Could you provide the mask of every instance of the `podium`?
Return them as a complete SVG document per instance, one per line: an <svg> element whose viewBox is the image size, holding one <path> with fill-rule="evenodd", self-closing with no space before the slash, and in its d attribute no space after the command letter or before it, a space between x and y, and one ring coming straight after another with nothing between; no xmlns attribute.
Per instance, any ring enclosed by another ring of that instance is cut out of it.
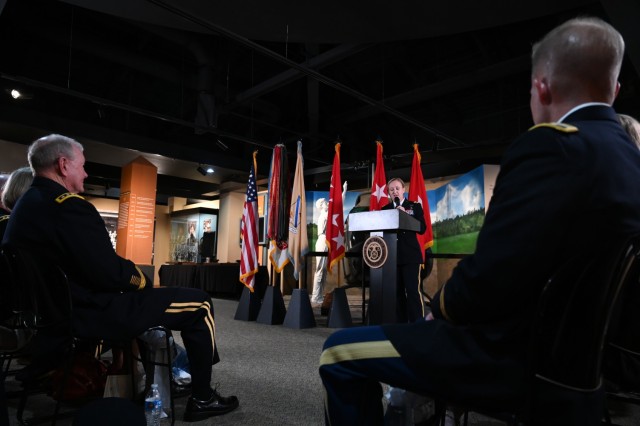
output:
<svg viewBox="0 0 640 426"><path fill-rule="evenodd" d="M370 267L370 293L368 315L368 324L375 325L386 323L397 323L396 303L397 295L397 231L407 231L420 232L420 222L405 212L395 209L369 212L362 212L349 214L349 231L365 231L370 233L370 237L375 236L381 237L386 244L386 261L378 268ZM363 250L367 250L367 242L364 243ZM363 252L363 260L367 254Z"/></svg>

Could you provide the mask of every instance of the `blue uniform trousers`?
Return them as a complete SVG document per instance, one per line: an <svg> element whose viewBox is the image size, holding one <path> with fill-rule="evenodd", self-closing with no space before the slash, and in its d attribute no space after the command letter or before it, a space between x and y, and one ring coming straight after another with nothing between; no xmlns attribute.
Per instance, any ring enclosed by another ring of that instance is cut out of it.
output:
<svg viewBox="0 0 640 426"><path fill-rule="evenodd" d="M381 382L397 387L419 392L424 387L416 374L405 363L379 326L369 326L341 330L334 333L326 340L320 360L319 372L325 389L325 419L327 425L364 425L371 426L383 424L382 392Z"/></svg>

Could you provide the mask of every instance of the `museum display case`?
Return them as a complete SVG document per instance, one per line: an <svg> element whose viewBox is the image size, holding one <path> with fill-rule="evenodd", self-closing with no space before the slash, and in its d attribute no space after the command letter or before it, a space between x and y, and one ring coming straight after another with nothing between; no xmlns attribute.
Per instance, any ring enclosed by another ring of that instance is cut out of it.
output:
<svg viewBox="0 0 640 426"><path fill-rule="evenodd" d="M216 261L217 247L217 234L218 210L214 209L201 208L178 211L171 214L170 259L171 262L180 263L184 262L197 263L207 263Z"/></svg>

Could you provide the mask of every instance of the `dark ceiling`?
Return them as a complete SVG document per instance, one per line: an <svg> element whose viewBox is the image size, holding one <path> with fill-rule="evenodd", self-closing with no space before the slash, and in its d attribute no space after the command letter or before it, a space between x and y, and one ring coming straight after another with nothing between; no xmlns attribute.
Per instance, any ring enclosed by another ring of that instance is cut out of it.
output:
<svg viewBox="0 0 640 426"><path fill-rule="evenodd" d="M185 0L9 0L0 2L0 139L26 144L41 135L55 131L72 136L83 142L93 141L194 164L212 164L220 169L214 180L196 180L160 169L158 193L195 198L213 197L232 183L245 184L252 151L258 149L259 174L265 181L274 144L285 143L293 169L296 141L302 139L308 189L327 189L335 141L341 140L342 177L352 189L369 187L370 163L375 156L375 139L383 139L387 174L408 177L413 142L421 146L424 178L460 174L486 162L496 164L509 142L532 124L529 112L529 53L531 44L560 22L578 15L598 15L613 23L625 36L628 52L620 79L623 86L615 105L618 111L640 117L640 35L636 23L640 21L640 6L633 0L581 1L539 1L526 7L513 1L494 1L489 8L477 1L423 1L313 2L236 0L232 2ZM89 184L118 188L121 163L107 155L88 162ZM32 99L15 101L3 91L18 85L32 94Z"/></svg>

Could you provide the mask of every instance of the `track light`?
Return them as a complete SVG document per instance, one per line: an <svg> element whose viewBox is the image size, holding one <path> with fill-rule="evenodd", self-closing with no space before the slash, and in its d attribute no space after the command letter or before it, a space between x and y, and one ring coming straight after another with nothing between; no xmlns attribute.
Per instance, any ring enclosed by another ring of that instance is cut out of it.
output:
<svg viewBox="0 0 640 426"><path fill-rule="evenodd" d="M20 99L29 99L33 98L33 94L22 89L14 88L10 89L5 89L5 90L12 98L17 100Z"/></svg>
<svg viewBox="0 0 640 426"><path fill-rule="evenodd" d="M200 164L197 168L196 170L201 174L204 176L214 173L214 170L212 166L204 165Z"/></svg>

